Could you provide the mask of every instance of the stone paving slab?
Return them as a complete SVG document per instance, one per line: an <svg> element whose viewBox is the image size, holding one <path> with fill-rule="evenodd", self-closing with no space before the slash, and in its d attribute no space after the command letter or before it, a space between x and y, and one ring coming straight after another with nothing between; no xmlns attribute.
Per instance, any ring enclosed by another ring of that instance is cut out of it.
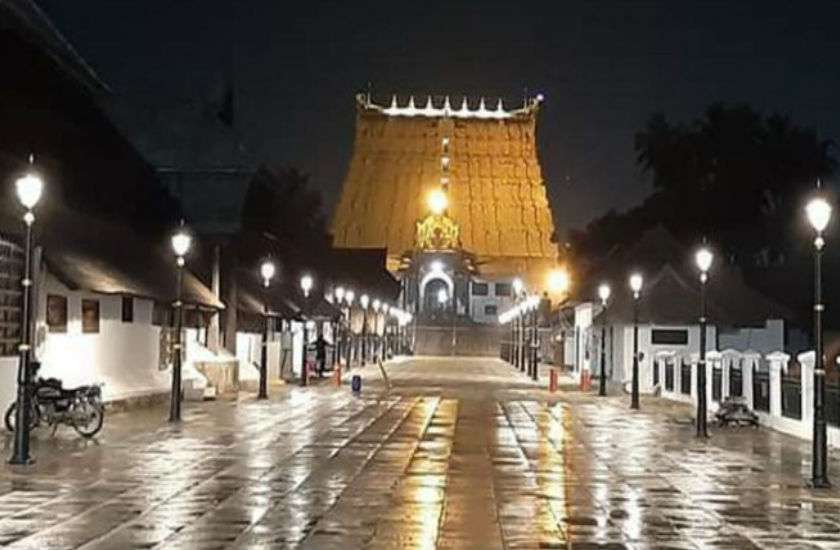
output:
<svg viewBox="0 0 840 550"><path fill-rule="evenodd" d="M432 549L630 548L720 549L783 548L840 549L840 490L812 491L803 486L810 469L810 444L772 431L751 428L715 430L710 440L695 440L688 407L644 397L641 411L632 412L626 395L606 397L568 391L552 395L510 367L494 359L418 358L386 365L393 387L388 392L377 366L357 370L364 378L363 394L355 397L346 386L287 387L263 403L244 394L240 400L185 405L185 422L175 427L165 422L166 410L133 411L108 417L104 433L94 442L82 442L71 431L37 435L33 451L38 463L27 469L4 467L0 473L0 546L5 548L162 549ZM840 466L834 451L829 470L840 480ZM11 453L6 435L4 452Z"/></svg>

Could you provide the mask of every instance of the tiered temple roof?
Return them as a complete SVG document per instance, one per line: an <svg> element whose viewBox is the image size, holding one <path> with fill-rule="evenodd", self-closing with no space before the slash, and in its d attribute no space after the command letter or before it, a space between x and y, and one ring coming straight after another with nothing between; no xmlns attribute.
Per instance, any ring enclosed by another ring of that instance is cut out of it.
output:
<svg viewBox="0 0 840 550"><path fill-rule="evenodd" d="M422 107L411 97L406 103L393 98L389 106L376 105L364 94L357 97L357 120L354 152L333 222L335 245L339 247L385 247L388 252L389 265L393 270L398 258L415 247L416 222L429 214L425 198L441 184L441 142L447 137L448 216L459 225L462 249L475 255L483 273L512 275L529 271L557 261L557 247L552 241L554 226L536 150L536 120L542 97L526 100L519 109L507 110L500 100L487 107L488 102L482 99L472 106L465 100L454 110L448 97L435 102L428 98Z"/></svg>

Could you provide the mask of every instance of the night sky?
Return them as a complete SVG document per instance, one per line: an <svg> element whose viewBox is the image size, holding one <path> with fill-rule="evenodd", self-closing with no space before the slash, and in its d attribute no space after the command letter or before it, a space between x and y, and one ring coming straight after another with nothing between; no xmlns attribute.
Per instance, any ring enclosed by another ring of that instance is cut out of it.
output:
<svg viewBox="0 0 840 550"><path fill-rule="evenodd" d="M546 105L538 122L541 160L559 228L580 227L609 208L625 209L641 201L651 189L634 165L633 136L655 109L677 120L693 117L712 101L745 101L763 110L786 112L800 123L817 127L824 138L836 137L840 128L840 2L529 2L321 2L178 0L37 0L60 29L115 92L146 103L163 104L204 97L229 75L237 86L237 126L248 145L267 161L293 164L310 173L332 211L351 153L354 117L354 93L371 81L374 93L383 99L393 93L501 96L519 105L524 88L546 94Z"/></svg>

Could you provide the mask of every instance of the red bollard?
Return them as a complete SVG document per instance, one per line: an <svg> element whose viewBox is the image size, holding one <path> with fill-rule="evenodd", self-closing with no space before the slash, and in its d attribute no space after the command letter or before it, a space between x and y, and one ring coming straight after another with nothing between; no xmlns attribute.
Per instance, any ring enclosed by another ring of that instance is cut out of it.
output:
<svg viewBox="0 0 840 550"><path fill-rule="evenodd" d="M580 391L589 391L591 386L591 378L590 373L588 369L584 369L581 374L580 387Z"/></svg>
<svg viewBox="0 0 840 550"><path fill-rule="evenodd" d="M551 370L550 368L549 389L550 393L555 393L558 388L558 377L556 369L552 368Z"/></svg>
<svg viewBox="0 0 840 550"><path fill-rule="evenodd" d="M341 367L340 363L339 363L335 365L333 379L334 377L334 384L339 387L341 386L342 382L342 378Z"/></svg>

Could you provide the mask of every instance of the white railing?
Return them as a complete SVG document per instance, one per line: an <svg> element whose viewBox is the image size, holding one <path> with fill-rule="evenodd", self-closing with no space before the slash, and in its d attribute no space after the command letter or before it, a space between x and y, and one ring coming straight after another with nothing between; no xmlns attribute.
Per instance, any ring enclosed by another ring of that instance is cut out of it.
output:
<svg viewBox="0 0 840 550"><path fill-rule="evenodd" d="M769 383L769 411L755 410L757 400L754 394L755 386L753 378L754 369L762 368L762 355L753 351L742 352L729 349L721 351L709 351L706 356L707 408L712 418L722 401L734 392L731 386L731 370L740 368L742 395L751 409L757 413L761 424L782 432L806 439L811 439L813 418L813 395L814 351L801 353L797 357L800 368L799 378L801 418L796 418L783 415L782 374L787 374L791 356L779 351L764 355ZM695 352L689 356L671 351L659 351L654 358L654 368L658 370L658 384L661 397L672 400L694 404L698 401L696 379L699 357ZM828 423L828 441L831 446L840 447L840 427ZM690 393L682 393L682 363L690 364ZM714 374L716 369L720 369L720 397L716 396Z"/></svg>

